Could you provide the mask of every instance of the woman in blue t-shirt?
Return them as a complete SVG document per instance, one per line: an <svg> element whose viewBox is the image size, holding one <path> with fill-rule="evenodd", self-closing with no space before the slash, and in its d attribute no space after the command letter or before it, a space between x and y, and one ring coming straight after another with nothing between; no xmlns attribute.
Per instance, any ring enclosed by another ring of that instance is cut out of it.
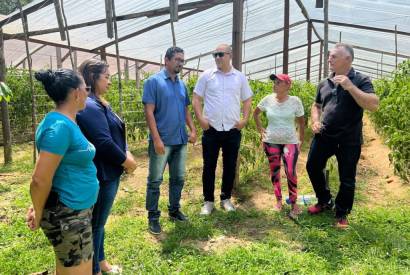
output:
<svg viewBox="0 0 410 275"><path fill-rule="evenodd" d="M296 96L290 96L289 92L291 85L291 80L289 76L285 74L273 74L269 76L274 83L274 93L267 96L260 101L254 111L254 117L258 131L261 135L265 152L269 162L272 182L276 199L275 209L280 211L282 208L282 198L280 178L280 174L281 158L283 161L288 184L289 198L291 206L290 217L297 218L301 211L296 203L297 199L297 181L296 166L300 148L304 138L304 110L301 100ZM261 112L266 112L268 123L266 129L262 127L261 121L259 116ZM299 135L297 135L295 124L295 119L298 125Z"/></svg>
<svg viewBox="0 0 410 275"><path fill-rule="evenodd" d="M63 69L35 72L35 78L41 82L50 98L54 101L56 106L55 110L47 114L38 126L35 137L36 144L39 154L33 175L30 190L33 206L29 208L27 215L27 222L30 229L35 231L40 226L53 246L56 257L56 274L92 274L91 259L93 253L91 219L92 208L97 198L99 186L93 161L95 150L94 146L85 138L76 122L76 113L84 108L88 93L87 88L82 77L71 70Z"/></svg>
<svg viewBox="0 0 410 275"><path fill-rule="evenodd" d="M105 272L118 273L121 269L117 266L111 265L105 260L104 245L104 228L114 201L119 186L120 178L124 170L128 173L134 172L136 166L136 162L128 150L126 142L125 125L123 121L116 115L103 97L106 93L111 85L108 64L103 61L95 59L90 59L85 61L80 65L79 70L83 77L87 86L90 86L90 94L86 102L86 108L77 115L78 123L82 131L87 138L96 147L96 155L94 160L97 170L97 176L100 183L100 188L97 201L94 208L93 213L92 225L94 249L93 264L93 274L99 274Z"/></svg>

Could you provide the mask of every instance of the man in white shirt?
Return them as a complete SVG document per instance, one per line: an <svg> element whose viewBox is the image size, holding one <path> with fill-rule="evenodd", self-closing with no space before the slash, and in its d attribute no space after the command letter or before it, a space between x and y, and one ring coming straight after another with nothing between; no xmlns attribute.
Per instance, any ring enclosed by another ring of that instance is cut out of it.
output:
<svg viewBox="0 0 410 275"><path fill-rule="evenodd" d="M231 65L232 51L232 47L226 44L220 44L212 54L215 60L216 67L205 71L198 80L194 90L192 104L197 118L203 131L202 142L204 167L202 176L203 184L203 192L205 203L201 210L201 214L208 215L213 211L214 207L215 172L220 149L222 148L223 168L221 196L221 207L228 211L235 211L235 208L230 200L235 176L236 165L241 139L241 130L246 124L249 118L253 94L250 88L247 80L244 74L237 70ZM241 102L242 104L242 119L241 116ZM202 104L204 108L202 111Z"/></svg>

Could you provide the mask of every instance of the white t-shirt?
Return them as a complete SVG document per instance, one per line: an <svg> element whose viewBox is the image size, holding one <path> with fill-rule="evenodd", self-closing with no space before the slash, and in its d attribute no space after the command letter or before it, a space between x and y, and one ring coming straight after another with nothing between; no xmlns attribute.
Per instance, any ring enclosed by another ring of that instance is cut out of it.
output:
<svg viewBox="0 0 410 275"><path fill-rule="evenodd" d="M268 125L266 129L266 134L263 138L263 142L275 144L295 144L300 143L296 134L295 119L296 117L300 117L304 115L304 109L301 100L295 96L290 96L285 102L278 102L275 94L270 94L262 99L257 106L260 110L266 113L268 120Z"/></svg>
<svg viewBox="0 0 410 275"><path fill-rule="evenodd" d="M236 123L240 120L240 116L241 102L246 100L253 95L245 75L232 67L231 71L226 74L215 68L207 70L200 76L193 92L204 99L204 117L209 121L210 125L218 131L228 131L233 128Z"/></svg>

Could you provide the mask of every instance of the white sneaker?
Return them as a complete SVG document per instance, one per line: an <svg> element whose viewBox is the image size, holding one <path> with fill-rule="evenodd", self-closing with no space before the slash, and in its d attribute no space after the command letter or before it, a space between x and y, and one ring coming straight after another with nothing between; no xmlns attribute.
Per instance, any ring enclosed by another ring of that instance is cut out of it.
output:
<svg viewBox="0 0 410 275"><path fill-rule="evenodd" d="M221 207L225 209L225 210L229 212L234 211L236 210L234 206L230 200L231 199L226 199L221 201Z"/></svg>
<svg viewBox="0 0 410 275"><path fill-rule="evenodd" d="M205 202L202 208L201 209L200 215L210 215L212 212L214 208L214 202L209 201L205 201Z"/></svg>

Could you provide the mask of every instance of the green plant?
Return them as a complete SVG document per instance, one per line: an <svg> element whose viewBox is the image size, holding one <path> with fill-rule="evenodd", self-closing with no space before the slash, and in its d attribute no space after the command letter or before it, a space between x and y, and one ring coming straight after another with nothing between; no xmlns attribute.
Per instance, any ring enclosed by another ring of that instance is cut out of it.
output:
<svg viewBox="0 0 410 275"><path fill-rule="evenodd" d="M390 150L389 158L394 167L395 173L408 182L410 181L410 93L410 61L408 60L399 65L398 71L396 71L392 80L383 79L374 82L375 90L380 99L379 108L377 112L371 113L370 117L376 126L377 130L383 135Z"/></svg>
<svg viewBox="0 0 410 275"><path fill-rule="evenodd" d="M7 102L9 102L12 95L12 92L8 86L4 82L0 82L0 103L3 99Z"/></svg>

